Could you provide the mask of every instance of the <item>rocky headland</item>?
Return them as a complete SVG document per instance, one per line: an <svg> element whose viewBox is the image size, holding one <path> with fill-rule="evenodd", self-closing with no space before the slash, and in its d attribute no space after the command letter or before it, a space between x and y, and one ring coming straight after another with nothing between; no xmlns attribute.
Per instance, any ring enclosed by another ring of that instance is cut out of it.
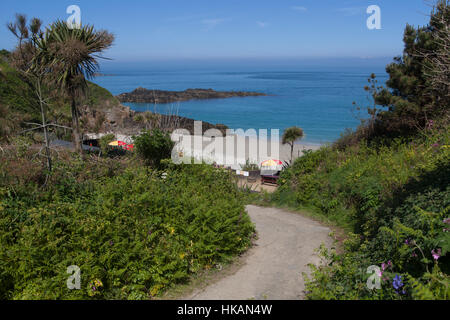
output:
<svg viewBox="0 0 450 320"><path fill-rule="evenodd" d="M149 130L155 128L159 128L171 132L176 129L186 129L192 134L194 134L194 119L183 117L176 115L169 115L150 112L137 112L132 110L128 107L121 105L109 105L100 108L93 108L87 105L83 106L80 111L85 130L91 133L113 133L125 135L137 135L143 130ZM227 126L222 124L213 124L206 122L202 122L202 133L210 129L217 129L221 131L223 135L226 135Z"/></svg>
<svg viewBox="0 0 450 320"><path fill-rule="evenodd" d="M147 103L160 104L178 102L192 100L215 99L220 99L236 97L244 97L267 96L266 94L257 92L227 91L216 91L212 89L188 89L184 91L175 91L151 90L140 87L129 93L124 93L115 97L122 103Z"/></svg>

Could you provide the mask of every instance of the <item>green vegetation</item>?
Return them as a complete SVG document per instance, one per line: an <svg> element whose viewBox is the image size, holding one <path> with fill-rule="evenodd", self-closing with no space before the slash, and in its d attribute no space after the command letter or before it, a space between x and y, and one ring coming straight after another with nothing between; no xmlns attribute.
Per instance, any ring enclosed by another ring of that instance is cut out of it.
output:
<svg viewBox="0 0 450 320"><path fill-rule="evenodd" d="M6 59L10 56L10 52L4 49L3 49L1 50L0 51L0 59Z"/></svg>
<svg viewBox="0 0 450 320"><path fill-rule="evenodd" d="M120 103L117 98L112 95L109 91L103 88L92 82L88 82L87 95L83 103L87 104L91 106L95 106L97 110L107 109L107 110L120 105Z"/></svg>
<svg viewBox="0 0 450 320"><path fill-rule="evenodd" d="M169 134L158 129L152 129L151 131L147 130L143 132L137 137L133 137L136 153L144 160L146 164L159 168L162 160L171 158L171 154L174 146L174 142L171 139Z"/></svg>
<svg viewBox="0 0 450 320"><path fill-rule="evenodd" d="M0 98L1 104L10 108L12 112L31 115L31 117L38 116L38 104L37 99L29 85L21 78L19 72L15 69L5 60L0 59L0 68L5 78L0 81Z"/></svg>
<svg viewBox="0 0 450 320"><path fill-rule="evenodd" d="M40 34L40 36L30 42L35 48L31 61L31 69L33 73L41 74L48 79L49 82L55 84L66 93L71 104L73 140L77 150L80 154L82 153L81 140L81 134L79 122L79 98L84 97L88 87L87 79L91 78L99 68L98 60L99 54L111 47L114 40L114 36L106 31L95 31L94 27L86 25L79 28L70 28L64 21L57 21L47 28L45 32Z"/></svg>
<svg viewBox="0 0 450 320"><path fill-rule="evenodd" d="M0 59L0 70L5 77L0 82L0 124L0 141L7 141L22 130L31 128L24 122L33 122L38 123L42 120L39 111L39 102L33 90L33 86L29 84L20 72L15 68L11 64L7 59L4 60ZM91 82L88 82L88 95L82 101L83 105L89 106L92 110L101 111L108 110L120 105L120 102L107 90ZM63 96L56 93L49 97L48 101L47 116L49 121L67 126L71 126L71 113L69 100ZM60 138L66 138L63 131L51 127L50 131L55 133ZM48 92L50 90L44 89Z"/></svg>
<svg viewBox="0 0 450 320"><path fill-rule="evenodd" d="M46 119L57 124L78 127L79 105L88 105L91 111L99 113L121 105L108 91L85 80L96 70L97 62L93 54L106 50L114 39L108 32L96 32L90 27L69 31L62 22L53 23L45 33L40 31L41 21L33 18L28 26L25 16L17 14L15 22L7 26L18 39L18 47L11 53L0 51L0 137L2 144L0 151L0 299L153 299L177 284L187 283L192 276L230 260L249 246L255 230L245 210L241 194L227 171L204 165L187 166L171 164L170 159L173 143L167 134L158 130L144 133L136 138L136 151L143 161L124 152L118 157L81 156L62 150L54 153L52 165L46 166L35 143L43 143L35 134L18 134L29 127L26 122L40 123ZM68 277L67 268L73 264L81 268L81 290L68 290L66 283ZM100 140L102 149L108 151L107 145L112 139L111 135ZM61 128L51 128L50 132L59 137ZM90 125L88 119L81 119L80 126Z"/></svg>
<svg viewBox="0 0 450 320"><path fill-rule="evenodd" d="M190 276L203 269L213 268L216 264L225 262L248 247L254 230L240 198L239 192L226 171L203 165L170 166L165 172L154 171L133 162L121 163L115 160L89 161L73 158L68 161L55 161L53 173L46 189L42 190L40 185L45 176L31 155L18 156L13 151L1 157L0 165L0 299L147 299L157 296L173 285L186 282ZM81 290L70 290L66 288L67 266L76 265L81 268Z"/></svg>
<svg viewBox="0 0 450 320"><path fill-rule="evenodd" d="M450 213L450 143L448 90L443 90L439 61L446 59L444 52L438 50L443 30L447 32L447 46L450 39L448 32L450 6L447 1L440 1L431 18L430 26L415 30L408 25L405 32L405 54L387 67L390 78L385 89L377 85L373 75L369 80L371 87L367 89L373 94L376 104L387 106L388 110L369 109L372 118L361 125L356 132L349 132L333 145L311 152L296 160L292 166L281 174L279 190L271 197L272 204L309 209L349 231L348 237L342 245L344 252L338 255L334 249L321 248L320 252L326 263L321 266L312 266L312 277L307 282L308 298L313 299L450 299ZM380 281L381 289L369 288L368 281L372 283L377 276ZM380 267L381 276L367 271L370 266ZM431 57L422 53L435 47L437 53Z"/></svg>
<svg viewBox="0 0 450 320"><path fill-rule="evenodd" d="M258 164L250 162L249 158L248 160L247 158L245 165L241 165L241 169L244 171L259 171L260 169Z"/></svg>
<svg viewBox="0 0 450 320"><path fill-rule="evenodd" d="M405 298L417 298L421 295L413 285L419 279L424 287L438 287L442 292L437 297L448 299L449 267L447 252L450 248L450 227L443 221L449 216L450 198L450 135L447 129L435 130L409 141L397 140L388 147L384 146L377 149L369 147L365 141L341 151L332 147L327 147L315 152L311 152L296 161L293 166L282 174L280 187L272 198L272 202L298 208L308 208L323 215L329 220L353 232L345 243L346 253L340 256L329 252L324 255L332 262L328 266L315 269L315 281L309 282L310 299ZM389 261L393 262L393 270L409 279L405 288L407 295L397 295L387 279L382 291L367 289L366 282L369 275L365 272L370 265L380 265ZM441 257L436 261L431 254L441 249Z"/></svg>
<svg viewBox="0 0 450 320"><path fill-rule="evenodd" d="M107 134L100 138L99 143L99 144L102 154L107 155L112 149L112 147L108 144L116 140L115 135L113 134Z"/></svg>
<svg viewBox="0 0 450 320"><path fill-rule="evenodd" d="M430 21L428 25L416 28L409 25L405 28L404 37L404 50L403 55L395 58L393 62L385 68L390 77L386 84L388 88L385 88L378 83L373 74L369 81L369 85L364 88L374 97L375 106L368 109L373 118L360 133L369 140L385 138L391 139L400 136L415 134L429 125L429 120L436 119L447 115L447 110L450 103L450 81L449 77L450 69L450 56L449 52L450 44L449 32L450 10L450 0L438 0L430 16Z"/></svg>
<svg viewBox="0 0 450 320"><path fill-rule="evenodd" d="M61 151L53 163L51 173L36 154L38 150L29 136L15 134L25 127L25 121L39 120L41 95L36 93L36 85L23 73L33 60L58 71L71 70L52 81L45 81L43 91L49 97L48 118L77 126L77 105L84 99L100 108L119 104L104 88L85 83L84 75L94 72L96 61L90 55L108 47L113 40L107 32L99 34L88 28L79 34L57 23L45 35L40 33L40 21L34 18L28 27L23 16L17 15L16 23L8 26L19 38L19 46L13 53L0 52L0 138L7 143L0 148L0 299L150 299L161 295L169 288L188 281L191 276L227 261L248 248L255 230L244 208L244 202L258 200L249 187L239 190L229 172L206 165L174 165L170 160L173 143L167 133L156 129L134 137L137 157L86 157ZM430 25L422 28L406 27L404 55L386 68L390 77L386 88L381 87L372 74L367 89L374 98L375 106L369 109L370 118L354 132L348 132L337 142L298 159L281 174L278 190L272 195L263 194L259 200L274 205L304 208L344 228L349 233L340 250L320 248L320 254L327 263L312 267L312 276L306 282L309 299L450 299L450 243L450 121L448 93L449 2L440 0L431 16ZM81 267L81 291L66 288L67 268L73 265ZM65 58L73 53L61 39L72 39L84 51L83 57L74 57L75 64L65 65ZM283 142L291 145L304 134L299 127L286 130ZM371 289L366 285L378 274L366 273L370 266L379 266L381 289ZM86 37L99 41L89 49L78 37ZM107 135L100 143L104 151L112 137ZM152 114L143 114L140 120L145 123L152 121ZM90 88L91 96L83 98L78 92ZM76 69L80 64L87 63L84 73ZM28 58L39 50L38 58ZM253 168L248 161L245 168Z"/></svg>

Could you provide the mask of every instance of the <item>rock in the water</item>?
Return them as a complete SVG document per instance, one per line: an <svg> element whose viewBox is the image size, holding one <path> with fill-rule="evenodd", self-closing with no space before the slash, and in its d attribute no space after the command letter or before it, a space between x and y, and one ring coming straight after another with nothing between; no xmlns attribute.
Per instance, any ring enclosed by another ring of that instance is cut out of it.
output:
<svg viewBox="0 0 450 320"><path fill-rule="evenodd" d="M152 103L156 104L177 102L190 100L213 99L219 99L235 97L264 96L266 96L266 93L234 91L216 91L212 89L188 89L184 91L172 91L150 90L140 87L129 93L124 93L117 96L120 102L143 103Z"/></svg>

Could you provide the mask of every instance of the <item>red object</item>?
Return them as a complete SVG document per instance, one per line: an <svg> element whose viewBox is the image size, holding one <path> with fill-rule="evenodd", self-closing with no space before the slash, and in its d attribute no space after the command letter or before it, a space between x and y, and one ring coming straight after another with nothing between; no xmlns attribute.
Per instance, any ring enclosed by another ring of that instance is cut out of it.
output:
<svg viewBox="0 0 450 320"><path fill-rule="evenodd" d="M134 145L130 144L131 145L126 144L124 146L123 144L123 148L126 150L131 151L134 149Z"/></svg>
<svg viewBox="0 0 450 320"><path fill-rule="evenodd" d="M261 184L274 184L276 185L278 181L279 177L280 176L267 176L263 175L262 177L261 175Z"/></svg>

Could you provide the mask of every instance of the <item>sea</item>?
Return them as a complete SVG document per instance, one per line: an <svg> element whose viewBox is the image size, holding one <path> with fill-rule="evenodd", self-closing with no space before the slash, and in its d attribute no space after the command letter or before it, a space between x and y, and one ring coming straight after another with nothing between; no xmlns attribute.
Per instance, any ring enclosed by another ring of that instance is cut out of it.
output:
<svg viewBox="0 0 450 320"><path fill-rule="evenodd" d="M287 127L298 126L304 130L305 135L301 142L302 144L320 145L334 142L347 129L355 129L367 115L366 110L368 106L373 106L373 99L364 88L368 83L368 79L373 72L377 76L378 83L383 84L387 79L384 64L379 62L337 64L285 62L281 63L255 61L239 62L165 61L149 63L128 63L110 62L103 64L101 70L102 76L95 77L93 81L116 95L134 90L139 87L150 89L182 91L191 88L213 89L219 91L248 91L266 93L266 96L189 101L167 104L123 103L132 109L138 111L148 111L178 115L215 124L224 124L231 129L280 130L280 136Z"/></svg>

